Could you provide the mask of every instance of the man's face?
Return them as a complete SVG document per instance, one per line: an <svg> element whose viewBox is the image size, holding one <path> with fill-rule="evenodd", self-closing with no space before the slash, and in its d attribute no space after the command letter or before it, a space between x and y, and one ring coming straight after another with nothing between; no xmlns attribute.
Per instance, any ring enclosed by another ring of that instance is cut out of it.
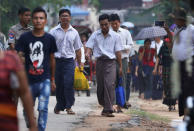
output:
<svg viewBox="0 0 194 131"><path fill-rule="evenodd" d="M120 22L117 20L111 22L111 26L114 31L118 31L118 30L120 26Z"/></svg>
<svg viewBox="0 0 194 131"><path fill-rule="evenodd" d="M63 13L62 13L59 17L61 24L64 25L69 24L71 20L71 16L66 12L65 12Z"/></svg>
<svg viewBox="0 0 194 131"><path fill-rule="evenodd" d="M185 26L186 21L181 19L175 19L175 23L179 29L180 28L184 26Z"/></svg>
<svg viewBox="0 0 194 131"><path fill-rule="evenodd" d="M152 42L148 41L144 44L145 48L150 48L151 43Z"/></svg>
<svg viewBox="0 0 194 131"><path fill-rule="evenodd" d="M40 29L38 30L43 29L44 29L45 24L46 26L47 20L45 14L42 12L38 12L34 14L32 18L32 22L35 29Z"/></svg>
<svg viewBox="0 0 194 131"><path fill-rule="evenodd" d="M26 23L26 25L30 23L31 17L31 12L29 11L28 11L24 12L24 13L19 15L20 21L22 21L25 25Z"/></svg>
<svg viewBox="0 0 194 131"><path fill-rule="evenodd" d="M100 27L102 31L102 33L107 34L109 31L110 24L108 20L109 19L104 19L106 20L102 20L98 23L100 23Z"/></svg>

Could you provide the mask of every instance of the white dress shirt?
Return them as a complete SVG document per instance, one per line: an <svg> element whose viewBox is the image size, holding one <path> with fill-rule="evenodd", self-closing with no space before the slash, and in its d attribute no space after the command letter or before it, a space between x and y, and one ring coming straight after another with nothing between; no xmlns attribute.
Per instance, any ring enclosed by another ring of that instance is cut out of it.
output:
<svg viewBox="0 0 194 131"><path fill-rule="evenodd" d="M191 25L188 25L186 29L182 30L179 34L179 39L178 41L176 37L176 33L179 31L177 30L175 31L175 35L172 52L172 55L175 60L183 61L194 55L194 26L190 24Z"/></svg>
<svg viewBox="0 0 194 131"><path fill-rule="evenodd" d="M152 48L156 49L157 47L157 56L159 54L160 48L161 48L163 44L163 40L159 40L161 41L158 43L155 42L157 41L152 41L151 45L151 49ZM155 55L153 59L153 60L155 64L156 60Z"/></svg>
<svg viewBox="0 0 194 131"><path fill-rule="evenodd" d="M123 50L121 42L121 38L120 38L119 34L118 34L115 32L111 30L109 30L108 35L105 37L102 32L101 30L98 30L94 32L90 37L86 44L86 47L91 48L93 51L93 55L97 58L104 55L105 56L109 57L111 59L116 59L116 57L115 53L118 51L119 51Z"/></svg>
<svg viewBox="0 0 194 131"><path fill-rule="evenodd" d="M51 28L50 34L54 36L56 40L56 43L58 51L55 53L55 57L58 58L74 58L75 60L76 54L75 56L75 51L79 49L83 46L78 33L77 30L76 30L70 25L67 31L64 31L60 24L59 25L52 29Z"/></svg>
<svg viewBox="0 0 194 131"><path fill-rule="evenodd" d="M127 30L120 27L119 28L117 32L120 36L122 41L122 43L121 43L123 47L123 49L121 53L122 53L122 60L124 58L128 58L131 50L132 49L134 44L131 36L131 33Z"/></svg>
<svg viewBox="0 0 194 131"><path fill-rule="evenodd" d="M153 49L157 48L157 54L159 54L160 48L161 48L163 44L163 40L159 40L161 41L158 43L155 42L157 41L152 41L151 46L151 48L155 48Z"/></svg>

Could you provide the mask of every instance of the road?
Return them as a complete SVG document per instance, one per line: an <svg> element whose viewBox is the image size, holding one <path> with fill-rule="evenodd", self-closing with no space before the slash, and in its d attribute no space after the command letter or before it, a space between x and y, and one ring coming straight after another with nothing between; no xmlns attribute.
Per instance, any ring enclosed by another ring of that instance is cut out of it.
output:
<svg viewBox="0 0 194 131"><path fill-rule="evenodd" d="M76 115L67 115L66 112L61 112L61 114L57 115L58 114L54 114L53 110L55 106L56 102L56 100L55 96L51 96L49 102L48 115L48 119L46 131L71 131L75 128L79 128L81 125L83 128L83 120L88 114L89 113L94 110L97 104L97 98L95 93L91 93L91 97L87 97L85 92L81 93L81 96L78 97L76 93L75 103L73 107L72 108L76 113ZM22 111L23 109L21 105L21 102L19 102L18 109L18 114L20 126L20 131L27 131L27 128L26 128L24 119L22 113L23 115ZM37 118L38 114L37 110L35 113ZM35 109L37 109L37 102L35 105Z"/></svg>
<svg viewBox="0 0 194 131"><path fill-rule="evenodd" d="M157 115L160 115L170 118L171 121L168 126L175 127L180 123L182 118L178 118L178 113L177 111L173 112L168 112L168 111L167 107L162 104L162 100L154 101L150 101L140 100L137 96L139 95L133 93L132 92L130 101L133 107L128 110L124 110L124 113L115 114L116 117L112 118L101 117L100 113L102 109L100 106L98 106L96 93L91 93L91 96L89 97L86 96L86 92L83 92L79 97L76 92L75 104L72 109L76 112L76 115L67 115L66 112L62 112L58 115L53 112L56 102L56 98L53 96L50 97L49 107L48 110L48 119L46 131L100 131L107 131L116 127L118 129L114 131L120 131L120 129L133 130L137 128L140 129L137 131L144 131L145 127L141 122L135 123L136 121L137 120L132 120L134 119L132 113L131 115L127 113L128 111L136 109L142 109L146 111ZM21 102L19 102L18 109L18 114L20 125L20 131L27 131L22 113L23 108L22 110ZM37 110L35 113L37 118L38 113ZM37 109L37 104L36 102L35 109ZM148 123L149 127L153 125L151 124L150 126ZM157 125L160 127L162 125ZM163 125L165 129L165 125ZM130 124L133 123L135 124Z"/></svg>

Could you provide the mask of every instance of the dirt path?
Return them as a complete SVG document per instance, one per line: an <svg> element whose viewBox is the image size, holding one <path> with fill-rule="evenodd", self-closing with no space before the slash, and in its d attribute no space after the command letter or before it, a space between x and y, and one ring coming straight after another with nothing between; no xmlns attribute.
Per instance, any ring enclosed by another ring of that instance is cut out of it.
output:
<svg viewBox="0 0 194 131"><path fill-rule="evenodd" d="M115 113L115 117L111 118L104 117L100 116L102 108L100 106L96 106L95 110L90 113L89 113L88 117L85 118L83 126L80 128L75 129L75 131L146 131L150 130L157 131L171 131L175 130L171 127L173 119L174 120L181 121L182 118L178 118L178 113L177 111L171 112L168 111L168 107L164 105L163 105L161 100L153 101L148 101L142 100L137 97L137 94L133 93L131 97L130 102L132 104L132 108L131 108L127 110L122 110L125 112L123 113ZM176 126L179 123L175 123ZM154 119L151 118L153 117Z"/></svg>

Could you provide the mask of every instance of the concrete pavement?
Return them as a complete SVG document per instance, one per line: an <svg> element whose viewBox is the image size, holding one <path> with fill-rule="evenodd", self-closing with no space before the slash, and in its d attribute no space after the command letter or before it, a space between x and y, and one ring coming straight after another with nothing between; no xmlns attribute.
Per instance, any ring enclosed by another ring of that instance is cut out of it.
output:
<svg viewBox="0 0 194 131"><path fill-rule="evenodd" d="M88 113L89 113L95 109L97 105L97 100L96 93L91 93L91 96L89 97L86 96L86 92L83 92L78 98L77 93L75 94L76 98L75 99L75 103L73 107L72 108L76 113L76 115L68 115L67 116L66 111L60 113L59 115L55 114L54 114L53 110L55 106L56 102L56 100L55 96L51 96L50 98L48 110L48 119L46 131L71 131L76 128L83 127L84 127L83 119L86 117L87 117ZM20 101L18 105L18 115L19 119L20 131L27 131L28 129L26 128L24 119L23 114L22 112L23 108ZM38 100L36 101L35 110L36 110L37 110ZM38 118L38 112L36 111L35 114L36 114L36 118Z"/></svg>

